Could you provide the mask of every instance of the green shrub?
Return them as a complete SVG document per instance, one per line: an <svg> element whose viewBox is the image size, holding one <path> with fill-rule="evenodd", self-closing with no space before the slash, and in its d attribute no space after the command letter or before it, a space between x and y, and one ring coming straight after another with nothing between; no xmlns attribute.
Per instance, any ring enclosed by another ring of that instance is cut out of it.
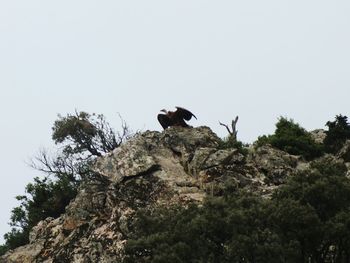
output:
<svg viewBox="0 0 350 263"><path fill-rule="evenodd" d="M29 243L29 228L21 228L23 229L17 228L12 228L11 231L5 234L4 237L6 244L2 246L2 254L4 254L9 250L11 250Z"/></svg>
<svg viewBox="0 0 350 263"><path fill-rule="evenodd" d="M7 245L0 245L0 256L4 255L8 250L9 250Z"/></svg>
<svg viewBox="0 0 350 263"><path fill-rule="evenodd" d="M328 131L326 131L326 137L324 141L325 147L327 152L331 153L335 153L339 151L342 147L345 141L349 139L350 139L350 125L347 120L349 118L345 117L347 116L337 115L334 122L328 121L325 126L328 126Z"/></svg>
<svg viewBox="0 0 350 263"><path fill-rule="evenodd" d="M15 197L22 202L20 206L14 208L12 211L10 224L12 227L11 231L5 234L4 237L7 245L3 247L4 253L8 249L13 249L26 244L29 242L29 232L38 222L48 217L58 218L64 212L66 207L69 203L76 195L78 185L70 181L68 178L62 176L55 181L53 181L47 178L42 179L38 178L35 178L33 183L29 183L26 187L26 195Z"/></svg>
<svg viewBox="0 0 350 263"><path fill-rule="evenodd" d="M309 262L347 262L350 251L350 180L346 177L347 170L344 164L329 157L326 157L311 163L310 169L299 172L294 176L274 194L272 201L277 205L272 214L274 218L274 223L277 228L278 234L282 240L282 244L290 244L291 239L295 240L300 250L301 262L307 262L304 260L309 259Z"/></svg>
<svg viewBox="0 0 350 263"><path fill-rule="evenodd" d="M248 194L238 194L227 198L219 197L207 200L202 207L192 205L187 208L182 207L157 209L151 212L146 210L140 211L137 215L133 230L135 231L132 239L127 242L125 263L132 262L180 262L184 263L193 262L223 263L228 262L280 262L277 236L271 235L267 222L269 212L266 206L267 201Z"/></svg>
<svg viewBox="0 0 350 263"><path fill-rule="evenodd" d="M258 147L266 144L270 144L274 147L287 152L294 155L300 155L309 160L319 157L323 154L323 146L315 142L311 135L303 128L298 124L291 120L281 117L276 124L276 129L273 135L259 137L256 143Z"/></svg>
<svg viewBox="0 0 350 263"><path fill-rule="evenodd" d="M297 173L295 176L291 177L286 185L281 186L276 194L275 198L279 199L284 198L291 198L300 202L305 205L309 205L314 208L319 217L322 221L326 221L333 217L340 211L350 208L350 180L346 177L347 169L343 163L335 160L330 157L325 157L320 160L312 162L310 169Z"/></svg>

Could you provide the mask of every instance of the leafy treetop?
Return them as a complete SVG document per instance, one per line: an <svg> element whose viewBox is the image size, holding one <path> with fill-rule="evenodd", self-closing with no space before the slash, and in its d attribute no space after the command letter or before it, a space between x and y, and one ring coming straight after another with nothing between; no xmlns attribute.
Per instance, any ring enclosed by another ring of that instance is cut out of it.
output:
<svg viewBox="0 0 350 263"><path fill-rule="evenodd" d="M323 151L323 146L315 142L310 133L308 132L297 123L296 123L291 119L281 117L276 124L276 129L274 135L265 136L265 135L258 138L257 145L260 146L266 144L270 144L274 147L287 152L291 154L304 156L303 157L308 160L313 159L322 155Z"/></svg>
<svg viewBox="0 0 350 263"><path fill-rule="evenodd" d="M106 121L103 115L91 115L85 112L76 113L75 115L68 114L65 118L59 115L59 119L54 122L52 138L56 144L61 143L66 143L64 150L64 152L71 154L82 153L88 152L90 155L99 156L114 149L122 143L121 136L118 141L114 132Z"/></svg>
<svg viewBox="0 0 350 263"><path fill-rule="evenodd" d="M338 115L335 117L335 121L328 121L325 126L328 126L328 131L326 131L326 137L324 141L324 142L327 152L331 153L335 153L339 151L343 145L346 140L350 139L350 125L348 122L348 116Z"/></svg>

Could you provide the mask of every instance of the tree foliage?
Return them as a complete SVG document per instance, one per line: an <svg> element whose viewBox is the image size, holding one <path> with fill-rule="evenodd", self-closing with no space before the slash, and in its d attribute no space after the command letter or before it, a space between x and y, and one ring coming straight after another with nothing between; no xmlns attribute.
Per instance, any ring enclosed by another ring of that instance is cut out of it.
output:
<svg viewBox="0 0 350 263"><path fill-rule="evenodd" d="M85 112L76 112L75 115L69 114L63 118L60 114L59 119L54 122L52 138L56 144L65 144L63 152L71 155L76 154L80 155L85 154L95 156L100 156L118 147L122 142L130 137L131 133L128 127L122 119L122 134L118 133L116 134L106 121L104 116L100 114L99 115L93 114L91 115Z"/></svg>
<svg viewBox="0 0 350 263"><path fill-rule="evenodd" d="M127 257L125 262L208 262L212 263L227 262L247 262L244 260L255 260L259 263L263 255L268 255L271 260L278 254L273 245L275 238L269 235L268 226L266 227L267 211L265 201L250 195L238 194L229 198L218 197L208 200L202 208L194 205L187 208L177 207L170 209L161 209L151 212L146 210L139 212L134 226L135 230L134 238L128 241L126 248ZM271 262L278 262L277 257L276 260Z"/></svg>
<svg viewBox="0 0 350 263"><path fill-rule="evenodd" d="M335 153L339 151L343 145L346 140L350 139L350 123L349 125L347 116L339 115L335 116L335 121L328 121L325 126L328 126L328 131L326 131L326 137L324 141L324 142L327 152L331 153Z"/></svg>
<svg viewBox="0 0 350 263"><path fill-rule="evenodd" d="M77 183L70 180L66 177L61 177L54 181L47 177L43 179L36 177L33 183L29 183L26 187L26 195L18 196L15 198L21 202L20 206L14 208L11 213L10 224L12 227L12 231L4 235L7 249L13 249L17 247L29 243L29 232L38 222L48 217L58 218L65 210L65 208L76 195L77 191Z"/></svg>
<svg viewBox="0 0 350 263"><path fill-rule="evenodd" d="M309 133L303 128L298 124L293 121L293 120L281 117L276 124L276 129L273 135L259 137L257 144L259 146L266 144L270 144L274 147L287 152L291 154L303 156L305 159L310 160L320 156L323 154L323 145L316 143Z"/></svg>
<svg viewBox="0 0 350 263"><path fill-rule="evenodd" d="M46 150L41 150L38 155L34 157L30 165L46 175L42 178L36 177L33 183L29 183L26 187L26 194L16 197L20 202L20 206L13 208L11 215L10 224L12 227L11 231L4 236L6 243L0 247L0 255L9 250L28 243L30 230L40 221L48 217L58 218L64 212L66 207L69 203L76 195L81 181L94 175L90 167L95 158L115 149L124 141L131 137L132 133L122 119L122 129L121 133L115 133L114 131L106 121L103 115L90 114L83 112L77 112L73 115L69 114L65 117L59 115L52 128L53 133L52 138L59 147L59 152L55 155L49 154Z"/></svg>

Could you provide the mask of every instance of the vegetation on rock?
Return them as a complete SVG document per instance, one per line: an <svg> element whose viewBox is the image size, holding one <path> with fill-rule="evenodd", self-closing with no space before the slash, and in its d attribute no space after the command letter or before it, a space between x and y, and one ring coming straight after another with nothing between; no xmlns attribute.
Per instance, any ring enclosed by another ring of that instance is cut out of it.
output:
<svg viewBox="0 0 350 263"><path fill-rule="evenodd" d="M326 131L326 137L324 141L325 147L328 153L336 153L341 149L345 142L345 141L350 139L350 123L349 125L347 116L339 115L335 116L335 121L329 121L325 124L328 126L328 131Z"/></svg>
<svg viewBox="0 0 350 263"><path fill-rule="evenodd" d="M246 156L248 153L248 151L245 144L242 142L233 138L230 136L223 138L220 142L219 146L217 147L220 149L227 149L234 148L238 150L238 152L239 152Z"/></svg>
<svg viewBox="0 0 350 263"><path fill-rule="evenodd" d="M213 263L240 262L348 262L350 254L350 181L346 176L346 170L344 165L331 159L323 159L313 163L310 168L293 176L275 193L271 199L265 199L251 193L243 191L236 191L224 196L208 198L202 206L191 205L187 207L158 208L152 211L148 210L140 210L137 214L133 227L133 233L126 246L126 262L209 262Z"/></svg>
<svg viewBox="0 0 350 263"><path fill-rule="evenodd" d="M323 154L323 145L316 143L308 132L298 124L293 121L293 120L281 117L276 124L276 129L273 135L266 136L266 135L259 137L257 143L257 147L266 144L270 144L274 147L287 152L294 155L299 155L303 156L306 160L310 160L319 157Z"/></svg>
<svg viewBox="0 0 350 263"><path fill-rule="evenodd" d="M52 138L56 144L60 146L57 156L51 156L44 150L40 151L38 155L32 161L31 166L36 169L46 174L43 178L36 177L33 182L28 184L25 190L27 194L15 197L21 204L12 210L10 224L12 228L10 232L3 235L6 243L0 247L0 255L11 249L27 244L29 241L29 232L38 222L48 217L56 218L65 212L65 208L76 195L82 179L90 178L95 174L90 170L90 166L95 158L115 149L123 142L133 135L124 121L122 121L122 129L121 133L115 133L102 115L89 114L85 112L77 112L73 115L69 114L65 117L59 116L52 128L53 131Z"/></svg>

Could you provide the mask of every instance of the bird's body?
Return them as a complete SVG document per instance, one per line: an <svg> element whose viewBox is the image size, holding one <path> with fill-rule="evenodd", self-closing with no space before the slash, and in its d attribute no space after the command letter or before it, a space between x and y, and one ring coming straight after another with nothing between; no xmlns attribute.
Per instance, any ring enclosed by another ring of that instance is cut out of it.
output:
<svg viewBox="0 0 350 263"><path fill-rule="evenodd" d="M185 121L185 120L189 120L193 117L197 119L195 115L189 111L185 109L180 107L176 107L177 111L172 111L160 110L165 113L163 114L158 114L157 118L162 127L165 129L172 126L189 127L190 127Z"/></svg>

